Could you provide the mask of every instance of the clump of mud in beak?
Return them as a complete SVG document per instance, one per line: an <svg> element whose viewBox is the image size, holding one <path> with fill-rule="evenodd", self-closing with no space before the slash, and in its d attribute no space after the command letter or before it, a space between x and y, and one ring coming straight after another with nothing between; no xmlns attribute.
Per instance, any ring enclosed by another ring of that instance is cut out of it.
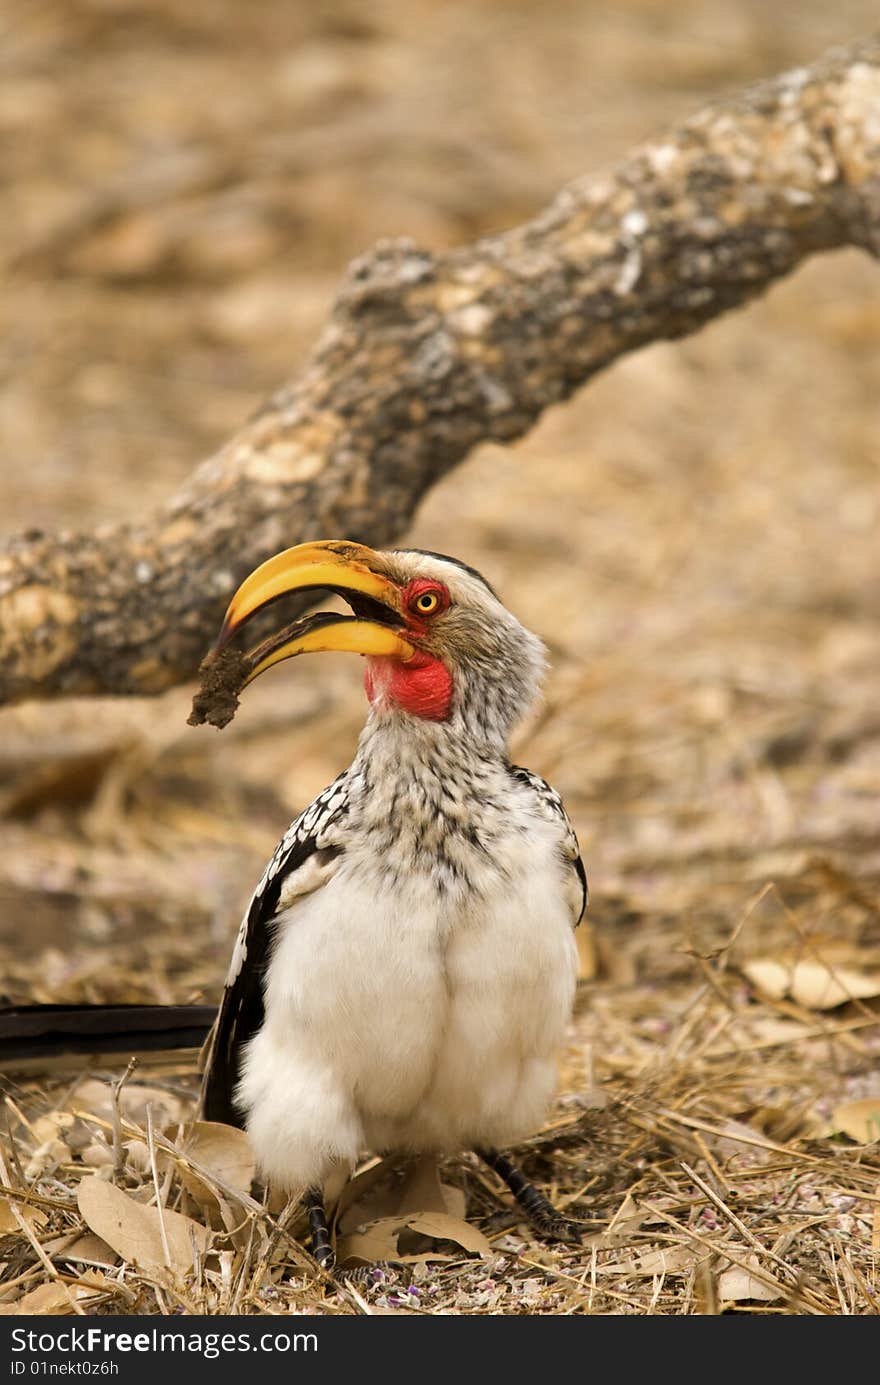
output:
<svg viewBox="0 0 880 1385"><path fill-rule="evenodd" d="M202 660L199 670L200 687L195 694L187 724L195 726L207 723L221 729L231 722L240 704L240 694L264 664L268 656L279 646L288 644L318 629L324 624L337 624L341 618L325 613L316 613L293 622L247 653L228 645L213 649Z"/></svg>
<svg viewBox="0 0 880 1385"><path fill-rule="evenodd" d="M250 661L247 655L231 647L226 647L218 652L212 651L203 659L199 669L200 686L193 698L192 709L187 721L191 727L207 723L222 729L232 720L239 705L239 695L246 683L250 669Z"/></svg>
<svg viewBox="0 0 880 1385"><path fill-rule="evenodd" d="M416 654L415 646L405 637L400 591L396 583L381 571L381 554L353 542L332 540L306 543L287 549L264 562L242 582L229 603L217 643L200 665L200 683L188 722L193 726L207 722L221 729L235 717L241 691L255 678L279 662L309 652L346 651L362 655L394 657L406 662ZM230 647L230 640L249 619L284 595L330 590L350 604L352 616L320 611L294 621L245 654Z"/></svg>

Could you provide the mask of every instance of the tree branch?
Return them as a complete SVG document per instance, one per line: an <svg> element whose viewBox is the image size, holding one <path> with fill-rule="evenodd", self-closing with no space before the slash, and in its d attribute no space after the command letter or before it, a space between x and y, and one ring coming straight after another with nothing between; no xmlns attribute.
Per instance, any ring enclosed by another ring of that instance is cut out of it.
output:
<svg viewBox="0 0 880 1385"><path fill-rule="evenodd" d="M609 174L573 183L531 223L436 257L406 240L384 243L352 265L310 362L150 520L84 535L29 533L12 540L0 558L0 701L76 693L153 693L192 676L216 631L230 593L245 574L274 551L311 537L346 537L381 546L403 533L421 496L479 442L518 439L542 414L623 354L655 340L679 337L758 294L812 253L847 245L880 253L880 38L857 43L706 110L663 139L643 147Z"/></svg>

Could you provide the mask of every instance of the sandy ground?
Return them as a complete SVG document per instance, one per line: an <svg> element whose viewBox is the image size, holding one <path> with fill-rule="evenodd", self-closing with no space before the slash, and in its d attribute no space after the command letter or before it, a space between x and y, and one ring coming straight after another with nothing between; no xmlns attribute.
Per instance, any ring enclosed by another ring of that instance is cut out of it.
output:
<svg viewBox="0 0 880 1385"><path fill-rule="evenodd" d="M586 1249L555 1251L492 1219L491 1183L465 1160L449 1176L470 1192L471 1218L491 1233L494 1259L421 1266L411 1312L874 1312L880 1244L876 1127L853 1143L851 1104L880 1101L878 1055L880 718L876 701L880 294L877 266L849 251L813 262L762 301L680 344L655 346L619 364L512 449L482 448L426 500L409 537L477 565L552 652L545 706L518 737L514 753L561 788L579 833L591 883L596 975L583 984L552 1127L521 1156L536 1178L588 1225ZM79 0L7 6L0 54L4 216L0 217L0 446L4 529L96 526L158 502L304 359L346 261L381 235L408 234L436 248L529 216L568 178L603 166L709 99L872 29L877 7L861 0L754 3L409 3L299 5ZM254 687L227 732L185 726L191 688L148 701L28 705L0 713L0 932L5 992L17 1000L215 999L240 909L286 821L348 761L363 713L357 668L331 655L277 671ZM184 1290L109 1269L88 1303L127 1312L122 1285L142 1311L182 1307L364 1311L281 1253L256 1279L253 1259L235 1263L239 1298L223 1297L213 1268ZM47 1215L43 1240L81 1226L73 1201L84 1148L64 1145L24 1175L41 1135L13 1115L7 1174ZM9 1312L46 1272L16 1222L0 1251L0 1303ZM29 1121L69 1100L70 1077L11 1091ZM404 1297L379 1283L366 1305L403 1310ZM185 1101L193 1065L163 1079ZM148 1195L133 1168L120 1185Z"/></svg>

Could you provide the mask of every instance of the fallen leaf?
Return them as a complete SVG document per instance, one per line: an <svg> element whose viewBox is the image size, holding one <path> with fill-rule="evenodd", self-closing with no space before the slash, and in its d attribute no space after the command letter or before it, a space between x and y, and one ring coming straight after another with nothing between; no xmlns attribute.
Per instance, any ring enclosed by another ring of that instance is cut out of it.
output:
<svg viewBox="0 0 880 1385"><path fill-rule="evenodd" d="M117 1265L119 1257L109 1244L99 1236L90 1231L75 1238L73 1242L64 1249L63 1253L58 1256L59 1260L76 1263L99 1264L111 1267Z"/></svg>
<svg viewBox="0 0 880 1385"><path fill-rule="evenodd" d="M24 1170L25 1179L30 1185L46 1174L53 1172L59 1165L68 1161L71 1157L71 1151L65 1142L60 1138L54 1137L47 1140L36 1149L25 1165Z"/></svg>
<svg viewBox="0 0 880 1385"><path fill-rule="evenodd" d="M35 1120L31 1126L31 1134L39 1145L58 1137L63 1137L63 1133L73 1126L75 1117L70 1113L65 1111L54 1111L44 1114Z"/></svg>
<svg viewBox="0 0 880 1385"><path fill-rule="evenodd" d="M2 1310L7 1315L73 1315L76 1311L75 1302L95 1296L98 1290L85 1287L70 1288L57 1280L40 1285L26 1294L13 1305L4 1306Z"/></svg>
<svg viewBox="0 0 880 1385"><path fill-rule="evenodd" d="M208 1229L187 1217L166 1208L160 1213L156 1207L141 1205L123 1191L95 1176L90 1176L80 1182L77 1199L79 1210L90 1229L100 1237L123 1259L141 1268L154 1271L169 1268L180 1274L190 1269L193 1263L194 1245L202 1253L206 1250L209 1238ZM164 1222L170 1264L166 1263L161 1227Z"/></svg>
<svg viewBox="0 0 880 1385"><path fill-rule="evenodd" d="M80 1157L83 1163L88 1167L98 1168L111 1165L115 1162L112 1150L104 1143L98 1140L94 1140L82 1150Z"/></svg>
<svg viewBox="0 0 880 1385"><path fill-rule="evenodd" d="M256 1158L245 1131L221 1123L209 1122L193 1122L175 1139L176 1132L167 1132L169 1138L183 1157L164 1151L159 1156L160 1169L174 1164L181 1182L197 1205L203 1219L213 1229L231 1232L236 1243L246 1244L250 1229L242 1223L241 1211L232 1205L238 1193L242 1199L248 1199L256 1170ZM200 1168L193 1168L188 1159L198 1164Z"/></svg>
<svg viewBox="0 0 880 1385"><path fill-rule="evenodd" d="M784 1046L800 1041L810 1032L809 1026L797 1020L765 1012L749 1016L748 1025L750 1035L754 1041L768 1045Z"/></svg>
<svg viewBox="0 0 880 1385"><path fill-rule="evenodd" d="M720 1300L730 1302L750 1301L771 1302L783 1297L782 1291L766 1283L749 1272L748 1265L761 1269L757 1255L752 1254L747 1257L744 1266L732 1265L720 1274L718 1281L718 1292Z"/></svg>
<svg viewBox="0 0 880 1385"><path fill-rule="evenodd" d="M666 1248L653 1248L637 1256L635 1264L635 1274L642 1276L653 1276L661 1274L679 1274L693 1269L698 1252L690 1245Z"/></svg>
<svg viewBox="0 0 880 1385"><path fill-rule="evenodd" d="M610 1220L607 1227L595 1239L598 1244L620 1243L614 1238L631 1235L640 1228L645 1219L645 1215L628 1190L621 1203Z"/></svg>
<svg viewBox="0 0 880 1385"><path fill-rule="evenodd" d="M855 998L870 998L880 995L880 976L843 967L832 967L820 961L805 961L796 964L790 985L792 998L807 1008L822 1010L833 1008Z"/></svg>
<svg viewBox="0 0 880 1385"><path fill-rule="evenodd" d="M880 1139L880 1097L872 1097L845 1103L835 1110L832 1117L832 1125L834 1130L843 1132L856 1142L862 1144L871 1144Z"/></svg>
<svg viewBox="0 0 880 1385"><path fill-rule="evenodd" d="M698 1252L689 1246L667 1248L651 1248L628 1259L596 1265L596 1275L620 1275L640 1277L652 1277L663 1274L678 1274L693 1270Z"/></svg>
<svg viewBox="0 0 880 1385"><path fill-rule="evenodd" d="M178 1122L183 1118L184 1106L180 1098L161 1088L133 1082L124 1083L119 1095L119 1111L124 1118L138 1125L146 1125L147 1107L151 1107L154 1126L167 1126ZM67 1102L68 1112L91 1114L105 1121L113 1121L113 1089L111 1083L90 1079L81 1083Z"/></svg>
<svg viewBox="0 0 880 1385"><path fill-rule="evenodd" d="M822 1010L834 1008L854 999L865 999L880 996L880 974L861 970L815 958L786 961L764 958L746 962L741 969L762 993L773 999L781 999L787 996L807 1009Z"/></svg>
<svg viewBox="0 0 880 1385"><path fill-rule="evenodd" d="M334 1216L337 1224L342 1227L344 1222L353 1227L371 1218L357 1215L359 1205L380 1182L390 1174L394 1163L389 1159L379 1159L345 1182L335 1200ZM355 1209L351 1217L346 1216L350 1208Z"/></svg>
<svg viewBox="0 0 880 1385"><path fill-rule="evenodd" d="M408 1224L409 1229L438 1240L449 1240L459 1245L467 1251L487 1255L492 1253L491 1244L479 1229L460 1219L441 1212L428 1212L409 1219Z"/></svg>
<svg viewBox="0 0 880 1385"><path fill-rule="evenodd" d="M179 1143L182 1150L214 1177L229 1188L249 1194L256 1172L256 1161L254 1152L247 1135L243 1130L217 1122L197 1121L187 1126Z"/></svg>
<svg viewBox="0 0 880 1385"><path fill-rule="evenodd" d="M397 1212L401 1215L411 1212L423 1213L436 1212L447 1214L460 1220L465 1221L466 1197L462 1190L442 1182L440 1177L439 1162L437 1156L425 1155L414 1160L403 1183Z"/></svg>
<svg viewBox="0 0 880 1385"><path fill-rule="evenodd" d="M398 1238L400 1230L406 1225L406 1218L387 1217L360 1226L356 1232L337 1237L336 1248L337 1262L342 1265L354 1262L368 1264L399 1259Z"/></svg>
<svg viewBox="0 0 880 1385"><path fill-rule="evenodd" d="M743 964L742 971L765 996L772 999L781 999L787 994L790 976L790 968L779 962L768 959L755 959Z"/></svg>
<svg viewBox="0 0 880 1385"><path fill-rule="evenodd" d="M143 1175L148 1175L151 1170L151 1160L150 1153L145 1136L141 1138L135 1138L123 1142L123 1148L125 1152L125 1162L128 1167ZM160 1164L163 1156L159 1156ZM96 1166L100 1169L102 1165Z"/></svg>
<svg viewBox="0 0 880 1385"><path fill-rule="evenodd" d="M398 1182L399 1158L388 1158L371 1165L347 1183L340 1193L335 1211L335 1225L340 1233L347 1234L369 1223L402 1217L407 1214L437 1211L464 1220L466 1200L462 1190L443 1184L439 1175L439 1162L436 1156L424 1155L412 1161L402 1182Z"/></svg>
<svg viewBox="0 0 880 1385"><path fill-rule="evenodd" d="M452 1242L470 1253L491 1254L491 1244L478 1229L459 1219L440 1212L427 1213L383 1218L359 1227L354 1233L339 1237L337 1244L337 1254L340 1265L353 1260L363 1263L390 1260L410 1262L449 1258L447 1252L419 1246L417 1251L406 1246L405 1238L413 1232L432 1241Z"/></svg>
<svg viewBox="0 0 880 1385"><path fill-rule="evenodd" d="M773 1150L760 1147L766 1143L766 1136L758 1129L738 1120L732 1119L723 1122L718 1133L706 1137L711 1148L726 1161L736 1160L743 1165L756 1165L768 1163L778 1157Z"/></svg>
<svg viewBox="0 0 880 1385"><path fill-rule="evenodd" d="M21 1228L12 1211L9 1198L1 1198L0 1203L0 1235L11 1234L21 1234ZM47 1220L46 1214L29 1204L16 1202L16 1206L20 1215L29 1225L44 1226Z"/></svg>

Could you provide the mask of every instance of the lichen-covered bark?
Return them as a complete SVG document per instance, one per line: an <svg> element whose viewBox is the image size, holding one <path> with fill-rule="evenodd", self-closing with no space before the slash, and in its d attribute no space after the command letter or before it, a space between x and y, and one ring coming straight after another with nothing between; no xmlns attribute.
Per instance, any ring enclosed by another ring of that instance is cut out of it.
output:
<svg viewBox="0 0 880 1385"><path fill-rule="evenodd" d="M402 534L421 496L479 442L521 437L548 406L565 398L620 355L651 341L681 336L753 296L815 252L846 245L880 253L880 40L866 40L716 105L606 174L571 184L535 221L436 257L405 240L386 243L352 265L308 367L280 392L151 519L86 535L29 533L12 540L0 556L0 701L73 693L153 693L192 676L217 629L230 593L246 573L277 549L311 538L346 537L381 546Z"/></svg>

